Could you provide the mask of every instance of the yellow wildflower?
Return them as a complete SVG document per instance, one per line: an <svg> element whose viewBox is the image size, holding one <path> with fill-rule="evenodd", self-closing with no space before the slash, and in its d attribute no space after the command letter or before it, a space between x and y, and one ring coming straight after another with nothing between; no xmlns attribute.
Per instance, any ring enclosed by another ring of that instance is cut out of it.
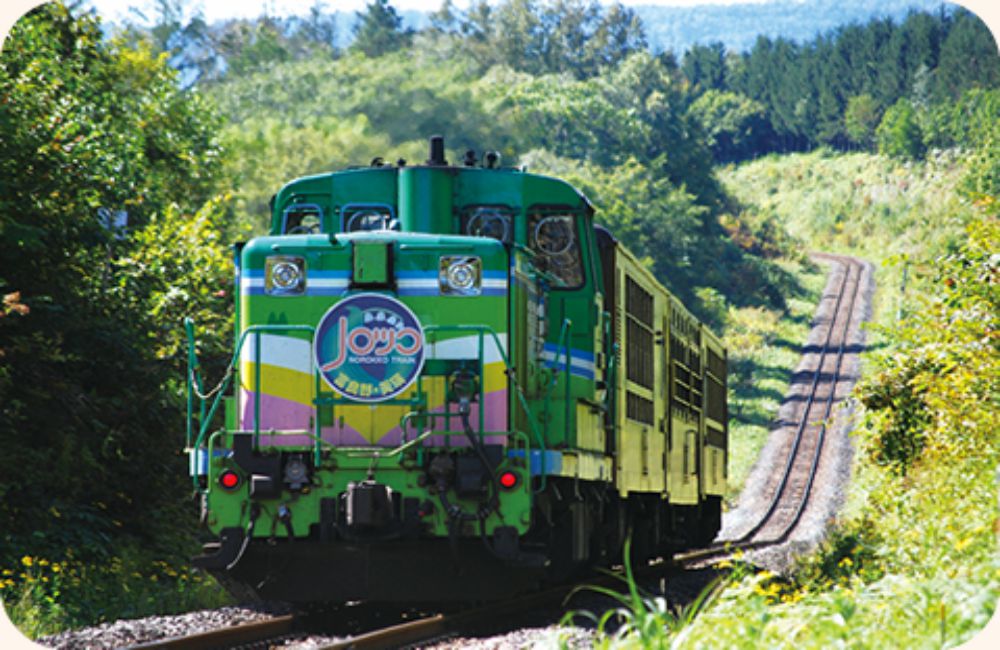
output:
<svg viewBox="0 0 1000 650"><path fill-rule="evenodd" d="M32 556L24 555L21 560L22 564L26 567L31 567L34 563Z"/></svg>
<svg viewBox="0 0 1000 650"><path fill-rule="evenodd" d="M44 567L49 565L50 564L48 560L44 559L40 559L38 562L39 566Z"/></svg>

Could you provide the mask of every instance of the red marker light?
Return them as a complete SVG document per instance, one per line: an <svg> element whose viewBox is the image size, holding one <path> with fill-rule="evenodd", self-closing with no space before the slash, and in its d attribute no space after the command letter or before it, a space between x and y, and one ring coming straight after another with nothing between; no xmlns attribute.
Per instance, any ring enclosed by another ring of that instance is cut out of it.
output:
<svg viewBox="0 0 1000 650"><path fill-rule="evenodd" d="M240 478L238 474L230 470L227 470L220 475L219 480L220 485L225 489L230 490L236 489L240 484Z"/></svg>
<svg viewBox="0 0 1000 650"><path fill-rule="evenodd" d="M499 482L502 488L509 490L517 486L519 479L518 475L516 473L509 471L504 471L499 478Z"/></svg>

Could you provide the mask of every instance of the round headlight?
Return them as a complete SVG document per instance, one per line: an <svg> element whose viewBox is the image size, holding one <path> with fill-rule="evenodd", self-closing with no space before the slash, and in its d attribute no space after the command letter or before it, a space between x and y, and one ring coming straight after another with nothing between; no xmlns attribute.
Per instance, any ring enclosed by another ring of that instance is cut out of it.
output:
<svg viewBox="0 0 1000 650"><path fill-rule="evenodd" d="M459 291L467 291L474 288L476 279L476 273L472 265L466 262L455 262L448 267L447 274L447 282L452 289Z"/></svg>
<svg viewBox="0 0 1000 650"><path fill-rule="evenodd" d="M300 268L294 262L277 262L272 269L272 281L275 287L284 290L289 290L297 288L301 280L302 276Z"/></svg>

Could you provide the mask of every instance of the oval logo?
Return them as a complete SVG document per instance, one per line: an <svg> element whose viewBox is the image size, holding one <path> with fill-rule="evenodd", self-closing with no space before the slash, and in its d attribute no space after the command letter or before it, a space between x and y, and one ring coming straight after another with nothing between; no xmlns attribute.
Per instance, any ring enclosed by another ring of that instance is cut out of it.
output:
<svg viewBox="0 0 1000 650"><path fill-rule="evenodd" d="M408 307L391 296L371 293L351 295L337 303L320 320L317 328L314 349L315 362L325 381L340 395L352 400L364 402L380 402L399 395L413 383L421 372L424 360L424 340L422 327L418 319Z"/></svg>

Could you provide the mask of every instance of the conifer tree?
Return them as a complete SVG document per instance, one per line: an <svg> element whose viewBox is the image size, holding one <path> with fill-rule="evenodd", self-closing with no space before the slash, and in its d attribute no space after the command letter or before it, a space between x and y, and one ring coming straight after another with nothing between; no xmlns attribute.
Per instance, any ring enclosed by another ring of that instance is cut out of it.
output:
<svg viewBox="0 0 1000 650"><path fill-rule="evenodd" d="M365 11L355 12L358 20L353 29L354 41L352 48L361 52L370 57L378 56L408 46L412 37L412 31L402 29L402 18L388 0L373 0L366 7Z"/></svg>

